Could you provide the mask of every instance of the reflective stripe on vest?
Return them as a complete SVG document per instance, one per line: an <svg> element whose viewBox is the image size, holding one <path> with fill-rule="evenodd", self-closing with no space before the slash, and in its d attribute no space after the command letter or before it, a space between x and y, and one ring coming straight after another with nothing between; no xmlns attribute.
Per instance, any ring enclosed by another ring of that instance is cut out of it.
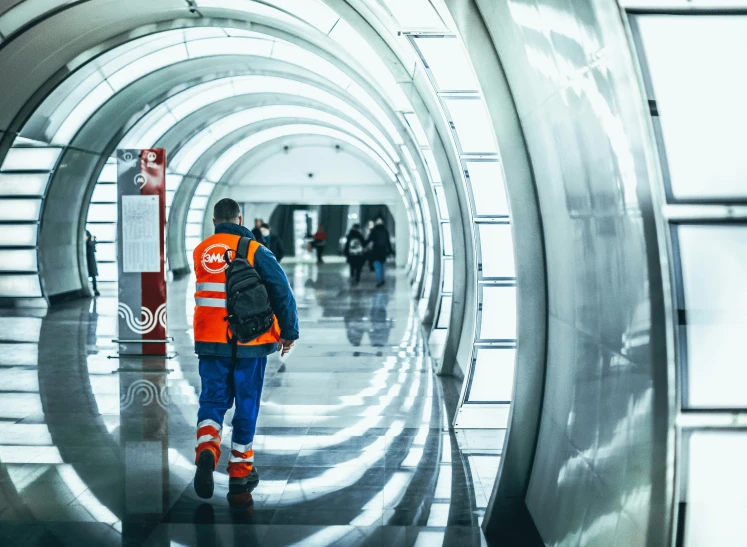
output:
<svg viewBox="0 0 747 547"><path fill-rule="evenodd" d="M241 236L228 234L215 234L198 245L193 254L196 279L194 326L194 338L196 342L227 343L226 298L226 280L225 271L227 267L224 256L227 250L235 251ZM260 345L276 343L280 337L280 330L277 318L274 318L273 326L265 333L253 341L243 345ZM252 239L247 254L247 260L253 267L255 254L260 244Z"/></svg>

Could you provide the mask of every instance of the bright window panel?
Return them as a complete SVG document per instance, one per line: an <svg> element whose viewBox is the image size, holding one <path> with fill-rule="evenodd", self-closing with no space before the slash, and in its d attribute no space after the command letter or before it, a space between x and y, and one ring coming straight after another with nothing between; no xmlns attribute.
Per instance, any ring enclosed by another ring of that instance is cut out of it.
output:
<svg viewBox="0 0 747 547"><path fill-rule="evenodd" d="M118 214L117 207L117 203L111 204L91 204L88 211L87 222L110 222L117 219Z"/></svg>
<svg viewBox="0 0 747 547"><path fill-rule="evenodd" d="M114 92L109 84L105 81L99 85L80 102L70 113L58 129L51 141L56 144L66 144L70 142L79 130L85 123L107 100L113 96Z"/></svg>
<svg viewBox="0 0 747 547"><path fill-rule="evenodd" d="M41 207L41 199L0 199L0 221L38 221Z"/></svg>
<svg viewBox="0 0 747 547"><path fill-rule="evenodd" d="M329 33L339 19L337 13L330 8L324 3L317 0L268 0L269 3L298 18L316 27L325 34Z"/></svg>
<svg viewBox="0 0 747 547"><path fill-rule="evenodd" d="M0 250L0 271L37 272L37 250L35 249Z"/></svg>
<svg viewBox="0 0 747 547"><path fill-rule="evenodd" d="M418 37L414 40L435 80L438 91L474 91L479 90L479 85L469 60L460 39L452 35L452 37Z"/></svg>
<svg viewBox="0 0 747 547"><path fill-rule="evenodd" d="M118 267L116 263L101 263L97 264L99 276L98 274L98 281L118 281Z"/></svg>
<svg viewBox="0 0 747 547"><path fill-rule="evenodd" d="M61 152L61 148L11 148L8 152L2 165L2 171L52 171L55 166Z"/></svg>
<svg viewBox="0 0 747 547"><path fill-rule="evenodd" d="M469 181L473 197L475 216L505 216L510 215L506 196L503 172L500 162L489 161L466 161L465 165L469 174Z"/></svg>
<svg viewBox="0 0 747 547"><path fill-rule="evenodd" d="M156 146L158 142L178 121L176 117L171 112L167 111L159 115L155 114L151 117L145 118L137 125L127 137L127 146L123 146L123 148L147 149Z"/></svg>
<svg viewBox="0 0 747 547"><path fill-rule="evenodd" d="M106 184L98 183L94 188L91 200L92 203L117 203L117 184Z"/></svg>
<svg viewBox="0 0 747 547"><path fill-rule="evenodd" d="M508 402L512 400L514 377L514 368L516 352L515 348L478 348L474 365L468 398L468 402Z"/></svg>
<svg viewBox="0 0 747 547"><path fill-rule="evenodd" d="M25 247L36 246L37 242L38 224L28 224L26 225L14 224L12 225L2 225L0 228L0 246Z"/></svg>
<svg viewBox="0 0 747 547"><path fill-rule="evenodd" d="M212 192L216 184L205 181L201 181L198 185L195 191L195 196L209 196Z"/></svg>
<svg viewBox="0 0 747 547"><path fill-rule="evenodd" d="M516 336L516 288L503 286L483 286L482 293L482 307L480 327L480 340L515 340Z"/></svg>
<svg viewBox="0 0 747 547"><path fill-rule="evenodd" d="M439 218L447 220L449 219L448 212L448 207L445 194L445 189L441 186L434 186L434 190L436 197L436 203L438 208Z"/></svg>
<svg viewBox="0 0 747 547"><path fill-rule="evenodd" d="M0 175L0 196L43 196L49 180L49 174L27 173L4 173Z"/></svg>
<svg viewBox="0 0 747 547"><path fill-rule="evenodd" d="M175 191L167 190L165 194L166 209L167 208L168 209L172 206L174 198L176 192Z"/></svg>
<svg viewBox="0 0 747 547"><path fill-rule="evenodd" d="M449 223L442 223L441 226L442 230L443 242L443 254L446 256L453 256L453 247L451 229Z"/></svg>
<svg viewBox="0 0 747 547"><path fill-rule="evenodd" d="M195 196L192 200L190 208L197 210L197 209L204 210L207 206L208 200L208 196Z"/></svg>
<svg viewBox="0 0 747 547"><path fill-rule="evenodd" d="M437 328L448 328L450 323L451 312L452 304L452 296L442 296L441 301L441 305L436 329Z"/></svg>
<svg viewBox="0 0 747 547"><path fill-rule="evenodd" d="M96 257L98 261L110 262L114 262L117 260L117 256L116 243L109 243L97 242L96 249Z"/></svg>
<svg viewBox="0 0 747 547"><path fill-rule="evenodd" d="M187 221L188 223L192 223L201 224L203 221L205 212L202 210L191 210L188 212Z"/></svg>
<svg viewBox="0 0 747 547"><path fill-rule="evenodd" d="M403 114L408 124L412 130L417 142L419 146L429 146L429 142L422 125L417 115L413 112L407 112Z"/></svg>
<svg viewBox="0 0 747 547"><path fill-rule="evenodd" d="M272 40L249 38L229 37L224 35L224 37L204 39L197 40L186 43L189 59L211 56L226 55L253 55L265 57L269 56L272 50L274 42Z"/></svg>
<svg viewBox="0 0 747 547"><path fill-rule="evenodd" d="M113 162L107 162L103 168L98 178L98 182L117 183L117 165L116 161Z"/></svg>
<svg viewBox="0 0 747 547"><path fill-rule="evenodd" d="M347 21L340 19L328 35L347 51L352 53L354 57L367 72L373 76L376 82L384 91L388 95L394 109L401 111L407 111L413 109L411 105L389 69L382 59L362 36L356 32Z"/></svg>
<svg viewBox="0 0 747 547"><path fill-rule="evenodd" d="M202 228L203 226L201 222L200 224L186 224L186 237L202 237Z"/></svg>
<svg viewBox="0 0 747 547"><path fill-rule="evenodd" d="M320 76L329 80L343 89L347 89L351 82L351 78L341 70L328 61L309 51L292 44L281 42L277 42L272 49L272 58L305 67Z"/></svg>
<svg viewBox="0 0 747 547"><path fill-rule="evenodd" d="M747 434L743 431L693 431L690 436L688 446L688 456L682 459L686 466L682 471L685 476L686 488L687 516L685 520L685 547L700 547L740 543L734 538L744 538L747 534L747 521L744 517L744 510L747 505L747 468L744 464L744 455L747 451Z"/></svg>
<svg viewBox="0 0 747 547"><path fill-rule="evenodd" d="M42 297L38 274L32 274L30 275L0 275L0 297L5 297L9 298L18 297Z"/></svg>
<svg viewBox="0 0 747 547"><path fill-rule="evenodd" d="M677 228L687 324L681 328L686 336L688 402L690 407L713 407L718 408L747 407L747 368L744 364L743 338L747 330L747 290L745 286L745 273L747 269L747 225L681 225Z"/></svg>
<svg viewBox="0 0 747 547"><path fill-rule="evenodd" d="M416 170L417 167L413 157L409 150L407 146L401 144L400 148L406 160L407 164L412 170Z"/></svg>
<svg viewBox="0 0 747 547"><path fill-rule="evenodd" d="M117 233L116 235L117 227L117 223L106 223L102 224L92 223L87 223L86 228L92 235L96 237L98 242L116 241Z"/></svg>
<svg viewBox="0 0 747 547"><path fill-rule="evenodd" d="M453 259L444 259L443 264L444 264L443 273L443 282L442 289L444 293L453 293Z"/></svg>
<svg viewBox="0 0 747 547"><path fill-rule="evenodd" d="M637 20L656 101L670 175L673 196L678 199L715 199L747 196L747 156L744 152L744 129L747 125L747 79L743 70L735 69L744 65L744 58L747 53L747 16L721 15L682 15L637 16Z"/></svg>
<svg viewBox="0 0 747 547"><path fill-rule="evenodd" d="M442 182L442 181L434 153L431 149L423 149L422 152L426 162L426 165L431 176L431 181L437 184Z"/></svg>
<svg viewBox="0 0 747 547"><path fill-rule="evenodd" d="M182 175L178 175L170 173L166 175L166 182L165 186L167 191L177 191L183 179Z"/></svg>
<svg viewBox="0 0 747 547"><path fill-rule="evenodd" d="M184 44L180 44L174 46L168 47L143 57L128 65L109 77L108 81L113 89L119 90L144 76L164 67L189 59L186 48Z"/></svg>
<svg viewBox="0 0 747 547"><path fill-rule="evenodd" d="M482 278L515 278L515 269L511 226L507 224L490 224L478 223L477 226L479 235L482 272Z"/></svg>
<svg viewBox="0 0 747 547"><path fill-rule="evenodd" d="M406 28L429 28L442 29L446 27L429 0L384 0L384 2L401 27Z"/></svg>
<svg viewBox="0 0 747 547"><path fill-rule="evenodd" d="M448 97L444 97L443 100L447 108L449 116L455 127L457 137L462 153L468 154L475 153L496 153L496 148L491 120L485 107L484 102L480 99L464 99Z"/></svg>

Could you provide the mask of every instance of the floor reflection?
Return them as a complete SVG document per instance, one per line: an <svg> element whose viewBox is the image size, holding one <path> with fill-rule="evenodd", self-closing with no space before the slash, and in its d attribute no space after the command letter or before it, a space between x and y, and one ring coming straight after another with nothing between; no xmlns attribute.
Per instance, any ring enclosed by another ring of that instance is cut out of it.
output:
<svg viewBox="0 0 747 547"><path fill-rule="evenodd" d="M274 357L269 363L255 443L256 462L262 481L251 497L229 499L224 461L218 464L215 496L208 505L193 494L193 440L199 382L190 329L193 284L186 278L169 286L169 328L175 359L116 359L117 300L114 288L103 288L100 299L58 305L44 317L18 312L0 317L0 545L479 545L484 542L477 526L484 493L473 484L474 462L461 452L455 434L447 428L442 382L433 374L406 281L392 274L385 289L377 291L371 286L350 287L342 266L296 264L288 267L301 310L302 343L285 363Z"/></svg>

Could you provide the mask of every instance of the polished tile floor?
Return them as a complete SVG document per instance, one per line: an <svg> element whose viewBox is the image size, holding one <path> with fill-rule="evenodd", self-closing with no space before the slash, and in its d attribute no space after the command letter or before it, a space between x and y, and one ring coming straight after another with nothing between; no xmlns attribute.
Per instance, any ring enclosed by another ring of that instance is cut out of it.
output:
<svg viewBox="0 0 747 547"><path fill-rule="evenodd" d="M190 280L179 280L169 286L169 333L173 338L172 359L116 360L116 292L108 288L100 299L63 303L36 317L33 311L6 312L0 316L0 546L94 545L157 546L267 545L462 546L486 544L478 527L499 455L480 434L449 431L446 401L456 393L455 383L434 376L407 285L402 275L391 274L386 290L375 291L372 279L352 289L341 265L294 264L287 267L300 307L302 340L285 362L274 356L268 365L255 447L261 482L251 500L228 500L225 461L220 463L214 499L206 503L195 496L192 489L195 419L199 386L196 357L192 354Z"/></svg>

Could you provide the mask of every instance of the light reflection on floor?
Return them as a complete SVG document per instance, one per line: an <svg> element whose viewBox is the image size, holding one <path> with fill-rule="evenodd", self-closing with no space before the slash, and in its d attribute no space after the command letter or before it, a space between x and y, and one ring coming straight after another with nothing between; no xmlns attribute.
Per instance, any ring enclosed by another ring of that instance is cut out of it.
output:
<svg viewBox="0 0 747 547"><path fill-rule="evenodd" d="M192 492L194 427L199 379L192 349L190 280L179 280L169 286L169 331L174 359L115 360L116 292L106 286L97 301L77 301L56 306L43 318L13 313L0 319L0 545L332 545L481 545L484 541L477 525L486 504L499 455L488 434L449 431L441 380L434 376L405 279L391 275L386 291L374 291L372 279L350 290L342 266L298 264L287 266L299 302L303 340L285 364L275 357L269 362L255 445L256 465L263 479L250 504L230 505L224 461L216 475L216 497L207 505Z"/></svg>

